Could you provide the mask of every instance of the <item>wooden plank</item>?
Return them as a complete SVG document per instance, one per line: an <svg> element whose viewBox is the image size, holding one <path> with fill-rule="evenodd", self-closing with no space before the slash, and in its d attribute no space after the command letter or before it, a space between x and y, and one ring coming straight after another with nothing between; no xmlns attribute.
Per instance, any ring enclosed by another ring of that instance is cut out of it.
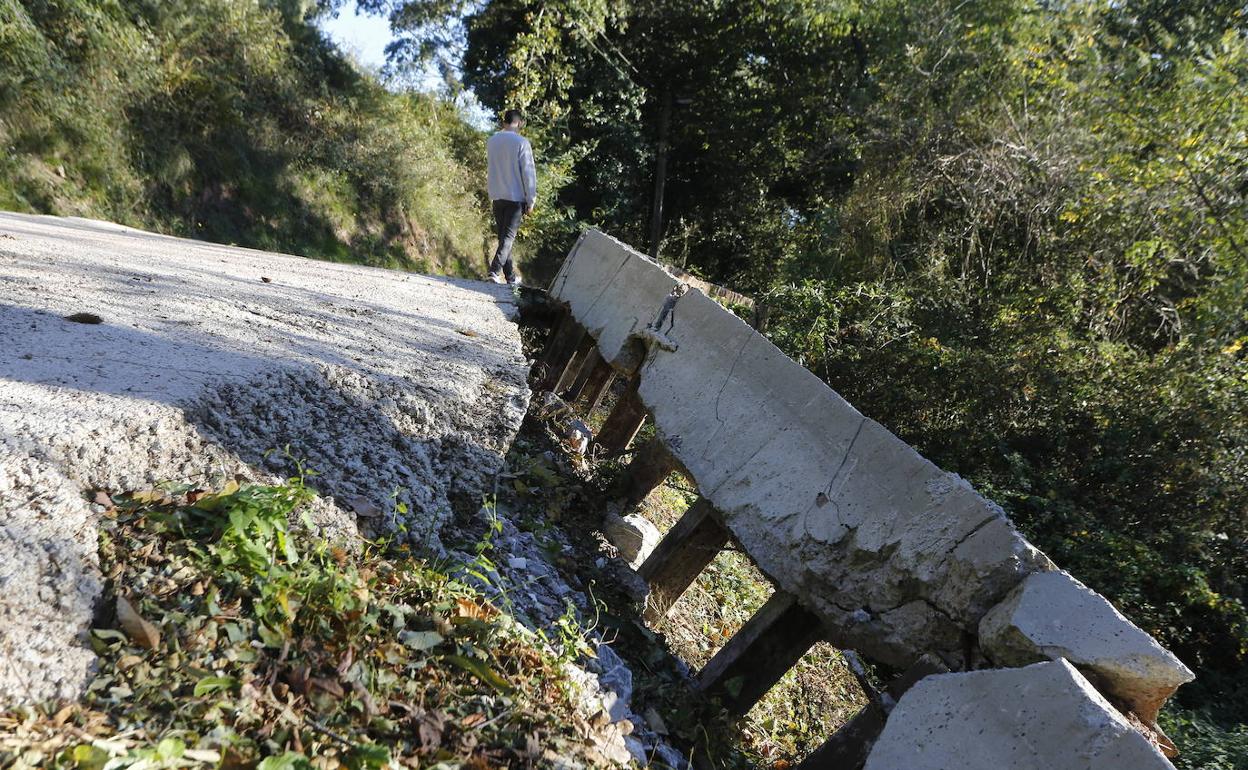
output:
<svg viewBox="0 0 1248 770"><path fill-rule="evenodd" d="M647 412L638 392L638 383L635 377L630 383L628 388L617 403L605 422L596 440L597 444L610 455L625 452L646 419Z"/></svg>
<svg viewBox="0 0 1248 770"><path fill-rule="evenodd" d="M553 392L560 394L570 387L589 356L590 352L595 349L594 339L587 333L582 336L572 357L564 368L562 373L552 388Z"/></svg>
<svg viewBox="0 0 1248 770"><path fill-rule="evenodd" d="M595 343L590 348L586 356L577 368L577 375L563 397L569 403L573 403L579 399L592 379L597 376L603 366L610 368L603 359Z"/></svg>
<svg viewBox="0 0 1248 770"><path fill-rule="evenodd" d="M534 391L553 390L556 384L561 380L587 335L583 327L569 317L568 321L560 326L548 347L543 359L535 369L537 379L534 385Z"/></svg>
<svg viewBox="0 0 1248 770"><path fill-rule="evenodd" d="M716 654L699 673L696 683L697 690L717 694L732 714L743 715L825 634L817 617L799 605L791 595L777 591Z"/></svg>
<svg viewBox="0 0 1248 770"><path fill-rule="evenodd" d="M665 481L672 472L680 469L680 465L664 445L661 439L655 436L644 446L637 450L625 470L625 488L624 505L626 510L639 504L657 487Z"/></svg>
<svg viewBox="0 0 1248 770"><path fill-rule="evenodd" d="M889 708L879 701L872 701L798 765L796 770L861 770L875 741L883 730ZM948 672L948 668L933 656L924 656L884 689L894 703L911 687L926 676Z"/></svg>
<svg viewBox="0 0 1248 770"><path fill-rule="evenodd" d="M570 311L563 308L557 322L553 323L545 344L541 352L537 357L535 367L547 363L562 339L571 333L576 322Z"/></svg>
<svg viewBox="0 0 1248 770"><path fill-rule="evenodd" d="M590 414L597 410L606 394L615 380L616 373L613 367L605 361L592 375L585 387L585 399L586 403L585 414Z"/></svg>
<svg viewBox="0 0 1248 770"><path fill-rule="evenodd" d="M676 602L729 541L729 533L720 522L718 515L709 501L700 497L667 533L638 570L639 575L648 582L649 590L645 611L645 619L653 623L665 617Z"/></svg>

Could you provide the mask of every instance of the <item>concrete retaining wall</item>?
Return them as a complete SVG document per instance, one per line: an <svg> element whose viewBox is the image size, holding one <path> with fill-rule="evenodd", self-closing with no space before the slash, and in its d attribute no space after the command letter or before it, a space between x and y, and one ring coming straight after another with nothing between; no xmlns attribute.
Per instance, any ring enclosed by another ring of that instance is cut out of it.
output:
<svg viewBox="0 0 1248 770"><path fill-rule="evenodd" d="M696 289L686 290L657 264L601 232L589 230L580 239L549 290L596 341L604 359L638 379L638 392L665 446L720 513L724 524L778 589L791 595L824 624L828 640L887 664L904 668L925 653L936 653L955 671L992 665L1013 666L1056 658L1069 659L1124 710L1133 710L1147 729L1160 705L1192 672L1096 595L1075 597L1052 563L1017 532L1000 508L955 474L945 473L879 424L864 415L742 321ZM1078 700L1081 685L1057 667L1031 673ZM1082 698L1080 709L1105 709L1107 700ZM1048 607L1061 614L1038 623L1034 607ZM991 630L980 645L981 622L987 615ZM1029 577L1048 573L1060 579L1035 582ZM1087 767L1114 766L1098 760Z"/></svg>

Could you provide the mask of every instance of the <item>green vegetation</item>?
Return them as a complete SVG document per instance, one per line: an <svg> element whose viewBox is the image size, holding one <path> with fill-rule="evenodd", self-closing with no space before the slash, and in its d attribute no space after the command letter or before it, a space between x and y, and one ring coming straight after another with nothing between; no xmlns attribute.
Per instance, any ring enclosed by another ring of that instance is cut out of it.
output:
<svg viewBox="0 0 1248 770"><path fill-rule="evenodd" d="M0 209L102 218L179 235L331 259L459 274L480 272L486 235L481 135L466 124L451 101L432 95L387 90L373 76L359 72L323 39L306 15L313 4L294 0L131 2L115 0L0 0Z"/></svg>
<svg viewBox="0 0 1248 770"><path fill-rule="evenodd" d="M117 608L115 622L101 623L90 635L101 665L82 702L46 705L0 714L0 765L19 768L256 767L260 770L302 770L315 767L377 768L403 765L489 767L540 761L550 753L596 761L564 664L579 654L576 631L553 643L526 629L485 600L479 591L447 577L449 565L426 563L407 553L364 543L362 551L293 533L286 523L313 494L297 479L281 486L229 486L213 494L184 487L123 496L105 516L101 538L101 569L108 579L106 606Z"/></svg>
<svg viewBox="0 0 1248 770"><path fill-rule="evenodd" d="M529 277L549 275L583 223L596 224L700 275L749 293L768 308L770 338L867 413L1001 503L1035 543L1179 654L1200 676L1162 716L1185 750L1181 767L1244 768L1248 678L1248 106L1248 15L1242 2L1151 0L1113 2L830 0L658 2L651 0L360 0L361 8L389 15L400 37L392 63L450 62L489 109L525 108L541 165L542 201L523 233L535 256ZM389 91L345 63L308 23L308 13L332 11L344 1L0 0L0 207L104 217L176 233L327 257L456 273L478 266L486 228L480 199L481 139L441 97ZM659 158L668 161L659 244L647 244ZM716 572L725 591L737 572ZM651 639L630 625L632 641Z"/></svg>
<svg viewBox="0 0 1248 770"><path fill-rule="evenodd" d="M462 58L465 79L487 106L518 105L532 114L539 152L572 170L548 205L566 216L538 235L550 265L565 251L574 221L593 222L638 245L646 245L657 161L667 151L661 256L754 296L768 307L771 339L870 415L1001 503L1034 542L1174 650L1200 674L1167 718L1186 735L1225 746L1192 750L1187 767L1219 752L1231 758L1248 712L1241 696L1248 667L1248 525L1248 51L1248 16L1242 3L1156 0L1056 3L1021 0L906 2L673 2L371 0L369 6L402 11L399 29L411 40Z"/></svg>

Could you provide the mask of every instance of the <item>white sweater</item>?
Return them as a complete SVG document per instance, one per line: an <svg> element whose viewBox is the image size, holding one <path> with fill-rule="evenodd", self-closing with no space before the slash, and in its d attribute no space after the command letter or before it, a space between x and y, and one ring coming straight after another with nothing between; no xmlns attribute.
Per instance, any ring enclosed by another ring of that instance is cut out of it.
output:
<svg viewBox="0 0 1248 770"><path fill-rule="evenodd" d="M487 142L488 174L488 192L491 200L505 200L523 202L532 207L536 199L536 174L532 149L528 140L515 131L501 130L491 136Z"/></svg>

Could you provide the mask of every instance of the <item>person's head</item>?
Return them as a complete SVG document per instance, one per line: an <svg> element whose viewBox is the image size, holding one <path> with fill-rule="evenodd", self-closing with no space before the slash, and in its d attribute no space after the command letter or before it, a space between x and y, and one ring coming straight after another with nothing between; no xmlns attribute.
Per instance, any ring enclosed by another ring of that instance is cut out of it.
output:
<svg viewBox="0 0 1248 770"><path fill-rule="evenodd" d="M517 109L508 109L504 114L502 124L504 128L514 129L518 130L524 126L525 122L522 112Z"/></svg>

